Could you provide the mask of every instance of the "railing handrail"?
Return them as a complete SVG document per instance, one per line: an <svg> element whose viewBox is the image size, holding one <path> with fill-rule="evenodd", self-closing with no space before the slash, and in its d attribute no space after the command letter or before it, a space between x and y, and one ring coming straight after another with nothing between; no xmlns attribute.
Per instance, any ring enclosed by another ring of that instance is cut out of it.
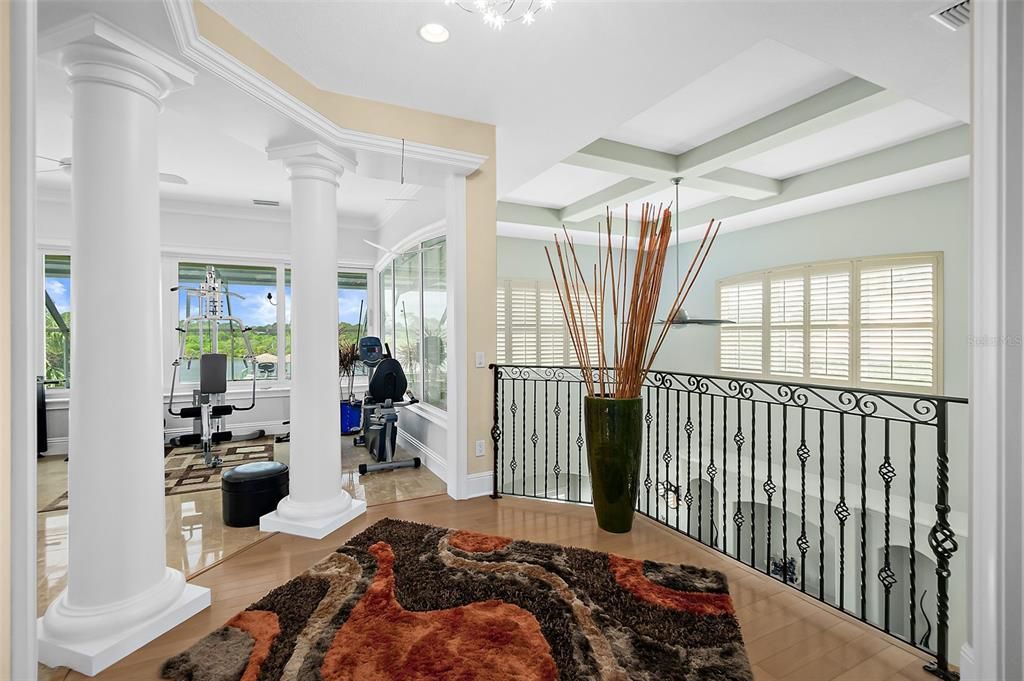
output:
<svg viewBox="0 0 1024 681"><path fill-rule="evenodd" d="M917 393L901 391L875 389L871 387L834 384L805 383L798 381L784 381L776 379L769 379L752 376L717 374L711 374L655 369L651 369L650 374L656 374L691 377L701 379L731 381L735 380L747 382L781 386L797 386L803 388L817 390L828 390L838 392L857 392L875 395L915 400L919 399L958 404L969 404L967 397L928 393ZM541 369L582 371L581 367L574 365L555 365L504 363L491 363L489 369L502 368Z"/></svg>

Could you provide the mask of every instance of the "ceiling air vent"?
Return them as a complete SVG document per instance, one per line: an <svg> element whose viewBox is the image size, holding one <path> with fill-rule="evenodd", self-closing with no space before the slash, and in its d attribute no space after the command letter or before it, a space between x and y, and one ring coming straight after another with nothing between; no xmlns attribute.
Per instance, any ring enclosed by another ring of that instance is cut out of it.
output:
<svg viewBox="0 0 1024 681"><path fill-rule="evenodd" d="M280 205L279 201L268 200L254 199L252 201L253 205L258 206L263 206L276 207Z"/></svg>
<svg viewBox="0 0 1024 681"><path fill-rule="evenodd" d="M964 0L946 8L931 14L931 18L950 30L956 31L966 26L970 23L971 13L971 0Z"/></svg>

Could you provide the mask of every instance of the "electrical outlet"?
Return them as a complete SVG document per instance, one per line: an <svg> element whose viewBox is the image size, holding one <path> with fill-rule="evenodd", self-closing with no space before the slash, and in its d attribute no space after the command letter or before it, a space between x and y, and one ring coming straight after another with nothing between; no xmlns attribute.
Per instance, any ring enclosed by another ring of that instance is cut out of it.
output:
<svg viewBox="0 0 1024 681"><path fill-rule="evenodd" d="M477 368L485 368L487 364L486 360L486 356L485 352L476 352L475 363Z"/></svg>
<svg viewBox="0 0 1024 681"><path fill-rule="evenodd" d="M475 455L478 457L483 457L485 454L485 440L477 440L475 446Z"/></svg>

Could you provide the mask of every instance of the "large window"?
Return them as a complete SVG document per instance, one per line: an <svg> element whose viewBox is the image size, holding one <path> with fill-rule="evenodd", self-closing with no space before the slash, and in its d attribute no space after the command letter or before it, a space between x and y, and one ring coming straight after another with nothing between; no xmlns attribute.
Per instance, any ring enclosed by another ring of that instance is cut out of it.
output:
<svg viewBox="0 0 1024 681"><path fill-rule="evenodd" d="M44 332L44 377L52 387L70 388L70 347L71 313L70 299L71 291L70 257L66 255L44 255L44 294L43 298Z"/></svg>
<svg viewBox="0 0 1024 681"><path fill-rule="evenodd" d="M367 331L367 321L369 317L367 284L368 278L366 273L358 272L338 272L337 286L339 325L338 338L340 347L358 346L359 336L365 336ZM358 361L355 370L356 375L366 376L367 372L365 365Z"/></svg>
<svg viewBox="0 0 1024 681"><path fill-rule="evenodd" d="M496 305L497 311L497 362L517 365L572 365L578 362L570 339L558 293L551 284L533 280L502 280L498 282ZM588 346L596 352L597 332L592 322L586 321L585 326L588 339Z"/></svg>
<svg viewBox="0 0 1024 681"><path fill-rule="evenodd" d="M820 263L747 274L718 282L720 317L736 322L720 328L719 367L723 372L789 380L934 391L941 390L939 295L941 288L941 256L930 254Z"/></svg>
<svg viewBox="0 0 1024 681"><path fill-rule="evenodd" d="M380 272L379 280L381 339L389 345L393 354L402 364L412 390L422 402L443 409L447 408L447 373L446 369L447 321L446 259L445 242L443 236L426 241L399 255Z"/></svg>
<svg viewBox="0 0 1024 681"><path fill-rule="evenodd" d="M214 264L216 272L224 284L224 314L237 318L250 328L249 335L256 360L254 367L245 362L246 349L241 330L237 325L199 321L189 322L184 356L197 359L202 353L219 352L229 356L228 380L249 380L255 371L257 379L275 380L279 374L278 302L277 267ZM198 299L188 294L188 289L195 289L206 279L207 263L181 262L178 267L179 293L179 326L185 329L186 320L201 313L195 307ZM197 382L199 375L199 362L194 360L185 362L179 369L179 378L184 382Z"/></svg>
<svg viewBox="0 0 1024 681"><path fill-rule="evenodd" d="M215 331L209 321L190 324L185 356L196 358L203 352L212 352L216 341L216 350L229 355L229 380L250 380L254 371L258 380L291 379L291 269L280 265L258 266L212 263L230 295L225 299L226 313L237 318L250 329L250 337L256 361L252 367L245 363L245 344L239 329L225 324ZM365 272L338 271L339 344L357 343L361 303L363 308L363 332L368 318L367 276ZM179 284L184 288L195 288L205 279L207 264L184 262L178 264ZM182 289L179 293L179 324L198 312L191 307L196 303ZM198 382L198 361L185 362L179 370L179 378L184 382Z"/></svg>

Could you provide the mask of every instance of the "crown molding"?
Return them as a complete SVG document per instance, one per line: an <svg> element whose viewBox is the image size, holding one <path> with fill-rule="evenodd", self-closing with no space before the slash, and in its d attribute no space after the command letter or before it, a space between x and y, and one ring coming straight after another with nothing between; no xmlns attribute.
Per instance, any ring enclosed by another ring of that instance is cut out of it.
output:
<svg viewBox="0 0 1024 681"><path fill-rule="evenodd" d="M343 128L297 98L288 93L199 34L192 0L163 0L179 50L185 58L225 80L299 124L336 147L356 151L367 151L396 156L402 155L402 140ZM405 140L405 154L407 158L431 164L457 175L465 176L477 171L488 156Z"/></svg>
<svg viewBox="0 0 1024 681"><path fill-rule="evenodd" d="M194 85L196 71L159 49L99 16L93 13L87 13L48 30L39 37L38 48L40 54L55 52L76 43L83 43L113 48L141 59L166 74L170 80L172 90Z"/></svg>

